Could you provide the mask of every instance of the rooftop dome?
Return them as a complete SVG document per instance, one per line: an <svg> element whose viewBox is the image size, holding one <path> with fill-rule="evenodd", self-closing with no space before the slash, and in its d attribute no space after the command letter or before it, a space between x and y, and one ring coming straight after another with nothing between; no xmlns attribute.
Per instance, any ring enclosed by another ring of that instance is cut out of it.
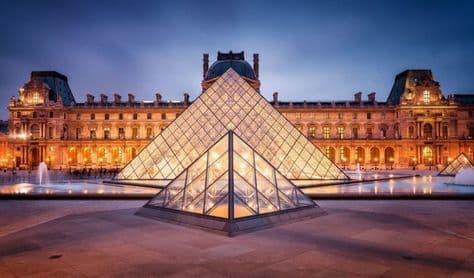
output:
<svg viewBox="0 0 474 278"><path fill-rule="evenodd" d="M205 80L209 80L218 77L222 75L230 68L237 72L240 76L246 77L250 79L257 80L256 74L255 74L254 70L250 64L244 60L244 52L236 53L231 52L227 53L220 53L219 51L217 61L212 64L209 68L206 75Z"/></svg>

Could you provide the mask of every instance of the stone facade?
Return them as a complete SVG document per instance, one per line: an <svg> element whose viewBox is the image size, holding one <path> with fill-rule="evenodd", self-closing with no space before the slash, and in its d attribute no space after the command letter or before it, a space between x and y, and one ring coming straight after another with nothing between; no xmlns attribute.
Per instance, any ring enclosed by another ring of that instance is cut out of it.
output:
<svg viewBox="0 0 474 278"><path fill-rule="evenodd" d="M274 93L270 103L282 113L334 161L343 168L355 168L357 163L366 168L395 168L444 166L462 151L474 160L474 108L473 95L453 95L445 96L429 70L408 70L396 76L393 88L387 101L377 101L374 93L370 93L367 99L362 100L362 93L355 93L353 101L314 102L305 101L293 102L283 102L278 100L278 93ZM4 136L1 153L5 166L14 166L22 168L35 167L41 161L47 162L50 168L123 167L145 145L190 105L189 95L185 94L182 101L176 102L163 100L159 93L152 102L137 101L131 93L125 101L116 93L112 100L102 94L98 100L90 94L84 103L76 103L64 75L54 72L32 72L31 80L19 89L19 97L12 97L9 104L9 136ZM208 86L208 82L204 78L203 85ZM202 68L207 71L207 64Z"/></svg>

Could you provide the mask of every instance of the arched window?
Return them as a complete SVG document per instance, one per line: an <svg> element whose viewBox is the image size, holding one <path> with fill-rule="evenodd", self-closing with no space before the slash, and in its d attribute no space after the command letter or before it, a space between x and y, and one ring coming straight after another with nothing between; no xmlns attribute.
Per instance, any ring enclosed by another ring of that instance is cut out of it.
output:
<svg viewBox="0 0 474 278"><path fill-rule="evenodd" d="M427 146L426 145L423 149L422 154L423 152L423 163L428 166L431 166L433 163L433 149L431 147Z"/></svg>

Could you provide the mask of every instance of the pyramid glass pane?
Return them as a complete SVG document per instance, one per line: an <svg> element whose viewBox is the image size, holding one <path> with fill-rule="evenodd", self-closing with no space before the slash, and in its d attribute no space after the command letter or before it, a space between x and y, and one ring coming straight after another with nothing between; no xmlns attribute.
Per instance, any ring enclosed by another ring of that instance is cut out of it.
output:
<svg viewBox="0 0 474 278"><path fill-rule="evenodd" d="M237 136L233 136L232 142L233 156L233 170L234 174L233 185L233 189L236 197L247 206L240 213L234 212L234 218L239 218L254 215L260 215L295 208L314 205L314 202L303 194L300 190L281 174L257 152ZM250 179L243 177L243 172L255 175ZM243 159L242 154L238 151L246 152L247 159ZM279 181L280 187L277 186Z"/></svg>
<svg viewBox="0 0 474 278"><path fill-rule="evenodd" d="M282 115L271 106L267 101L233 70L229 69L208 89L195 100L187 109L147 146L117 175L116 179L174 179L182 169L188 168L192 162L199 157L231 128L248 143L251 148L255 150L289 179L349 179L346 175L336 166L296 128ZM148 159L151 155L156 165L151 164ZM314 168L306 168L306 164L311 164ZM246 159L245 153L241 153L242 158Z"/></svg>
<svg viewBox="0 0 474 278"><path fill-rule="evenodd" d="M474 167L474 163L471 161L469 159L464 153L461 153L442 170L439 174L439 175L444 176L455 176L461 169L466 168Z"/></svg>

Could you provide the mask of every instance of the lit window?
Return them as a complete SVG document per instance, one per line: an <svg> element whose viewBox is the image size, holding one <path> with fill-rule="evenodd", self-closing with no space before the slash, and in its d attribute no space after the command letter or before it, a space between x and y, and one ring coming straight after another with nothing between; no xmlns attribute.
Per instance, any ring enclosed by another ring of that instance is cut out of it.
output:
<svg viewBox="0 0 474 278"><path fill-rule="evenodd" d="M314 127L309 127L308 132L309 137L311 138L315 138L316 136L316 128Z"/></svg>
<svg viewBox="0 0 474 278"><path fill-rule="evenodd" d="M35 104L39 104L40 102L40 94L38 92L34 92L32 96L32 103Z"/></svg>
<svg viewBox="0 0 474 278"><path fill-rule="evenodd" d="M429 104L430 102L430 92L427 90L426 89L423 93L423 100L424 104Z"/></svg>
<svg viewBox="0 0 474 278"><path fill-rule="evenodd" d="M337 130L338 134L338 138L340 139L344 139L344 134L345 132L344 127L338 127Z"/></svg>
<svg viewBox="0 0 474 278"><path fill-rule="evenodd" d="M329 139L330 137L330 128L328 127L323 127L323 138L325 139Z"/></svg>

